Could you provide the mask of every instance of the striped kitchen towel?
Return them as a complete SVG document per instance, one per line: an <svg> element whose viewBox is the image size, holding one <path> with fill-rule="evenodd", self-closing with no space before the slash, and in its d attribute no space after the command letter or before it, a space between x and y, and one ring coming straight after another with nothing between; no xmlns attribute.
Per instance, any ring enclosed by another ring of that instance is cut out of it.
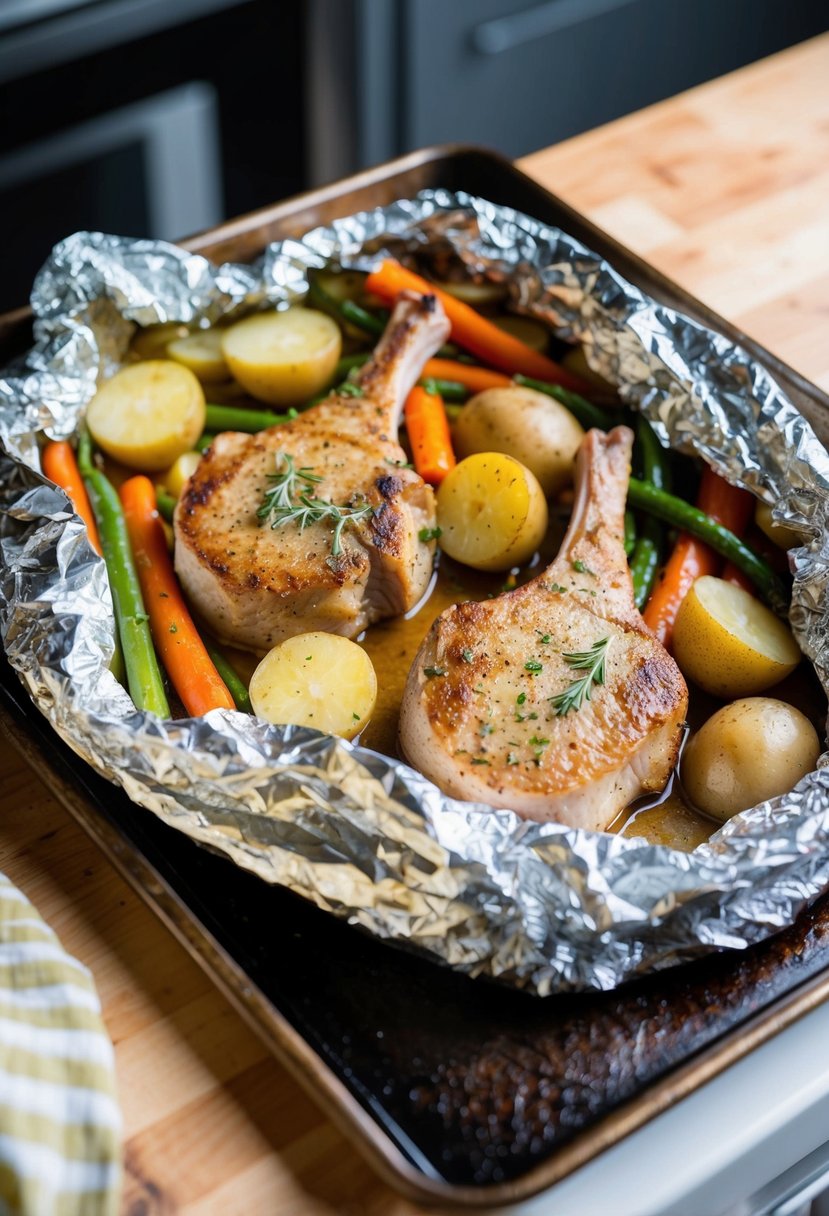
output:
<svg viewBox="0 0 829 1216"><path fill-rule="evenodd" d="M0 1216L114 1216L118 1207L121 1171L120 1114L115 1095L113 1050L101 1019L100 1006L89 971L65 952L59 941L20 891L0 874Z"/></svg>

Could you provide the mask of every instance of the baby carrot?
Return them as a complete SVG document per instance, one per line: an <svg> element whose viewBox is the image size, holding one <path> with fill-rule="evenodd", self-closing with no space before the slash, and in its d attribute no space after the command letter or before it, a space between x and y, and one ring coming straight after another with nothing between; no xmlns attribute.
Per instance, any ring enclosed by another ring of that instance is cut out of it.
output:
<svg viewBox="0 0 829 1216"><path fill-rule="evenodd" d="M391 259L386 259L366 280L366 289L391 303L402 290L411 290L421 294L436 296L440 300L452 326L452 336L455 342L483 361L511 375L517 373L565 386L590 397L595 387L541 353L533 350L514 336L500 329L469 306L436 287Z"/></svg>
<svg viewBox="0 0 829 1216"><path fill-rule="evenodd" d="M441 397L417 386L408 395L404 409L404 417L412 449L414 465L417 472L428 483L437 487L456 464L445 408Z"/></svg>
<svg viewBox="0 0 829 1216"><path fill-rule="evenodd" d="M121 487L120 494L130 540L153 640L168 674L190 716L200 716L215 708L235 708L233 698L216 670L190 616L176 579L156 505L155 489L149 478L140 475L128 479Z"/></svg>
<svg viewBox="0 0 829 1216"><path fill-rule="evenodd" d="M67 441L49 443L44 450L42 459L43 469L47 477L65 491L76 513L86 525L90 544L100 556L102 551L98 528L88 494L79 470L73 449Z"/></svg>
<svg viewBox="0 0 829 1216"><path fill-rule="evenodd" d="M643 614L644 620L663 645L670 646L674 623L681 603L696 579L704 575L716 574L720 565L720 558L708 545L686 533L681 533L665 567L662 578L656 585ZM744 531L754 507L752 494L732 486L707 466L703 473L697 503L699 509L738 536Z"/></svg>
<svg viewBox="0 0 829 1216"><path fill-rule="evenodd" d="M422 374L424 378L449 381L462 384L474 394L495 387L510 387L514 382L506 374L481 367L441 358L432 358L426 362Z"/></svg>

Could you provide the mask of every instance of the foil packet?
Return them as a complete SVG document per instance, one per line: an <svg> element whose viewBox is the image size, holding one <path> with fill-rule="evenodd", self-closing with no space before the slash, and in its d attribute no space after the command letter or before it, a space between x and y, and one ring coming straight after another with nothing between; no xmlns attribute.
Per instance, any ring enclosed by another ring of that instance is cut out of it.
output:
<svg viewBox="0 0 829 1216"><path fill-rule="evenodd" d="M773 505L775 519L798 531L805 543L789 555L794 579L791 623L824 688L829 680L829 455L767 371L731 341L650 298L576 240L517 211L463 194L432 190L271 245L255 265L218 265L164 242L79 232L57 246L33 285L34 348L0 379L0 627L7 656L38 707L66 743L149 812L271 883L280 883L361 929L463 971L544 995L590 988L603 989L721 948L744 948L789 924L829 882L829 772L822 761L792 792L737 816L690 854L636 839L526 822L511 812L453 800L395 758L304 729L273 727L241 713L217 710L201 718L165 722L138 711L107 669L113 651L114 621L106 574L66 496L39 473L38 439L71 436L99 381L117 369L137 324L218 319L303 298L309 269L330 262L367 269L384 254L418 253L507 285L515 310L545 319L562 338L583 342L592 368L617 385L626 404L647 414L663 444L703 458L722 475Z"/></svg>

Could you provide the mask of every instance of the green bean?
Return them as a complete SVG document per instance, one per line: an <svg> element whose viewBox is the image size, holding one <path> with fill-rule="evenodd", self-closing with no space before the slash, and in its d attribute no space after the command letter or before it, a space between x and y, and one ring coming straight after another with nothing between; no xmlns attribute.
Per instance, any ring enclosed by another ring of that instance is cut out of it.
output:
<svg viewBox="0 0 829 1216"><path fill-rule="evenodd" d="M631 478L629 483L628 502L631 506L652 515L673 527L688 532L702 540L742 571L754 584L763 597L776 612L785 614L788 598L785 586L768 564L730 531L697 508L646 482Z"/></svg>
<svg viewBox="0 0 829 1216"><path fill-rule="evenodd" d="M205 430L209 432L234 431L253 433L288 422L291 418L291 414L277 414L269 411L208 404L206 408Z"/></svg>
<svg viewBox="0 0 829 1216"><path fill-rule="evenodd" d="M659 521L649 516L644 520L631 557L630 566L636 606L641 611L646 604L652 592L664 549L664 531ZM640 415L637 420L636 454L643 474L643 479L658 489L670 491L672 479L670 465L666 453L647 419Z"/></svg>
<svg viewBox="0 0 829 1216"><path fill-rule="evenodd" d="M362 367L371 359L371 352L362 352L342 357L337 364L332 379L332 383L337 384L346 379L349 373L356 368Z"/></svg>
<svg viewBox="0 0 829 1216"><path fill-rule="evenodd" d="M626 555L630 557L634 550L636 543L636 525L634 516L632 511L626 510L624 517L624 547Z"/></svg>
<svg viewBox="0 0 829 1216"><path fill-rule="evenodd" d="M211 445L216 437L214 434L205 432L196 442L193 448L201 453L204 453Z"/></svg>
<svg viewBox="0 0 829 1216"><path fill-rule="evenodd" d="M157 508L162 518L171 524L177 500L157 486L155 495Z"/></svg>
<svg viewBox="0 0 829 1216"><path fill-rule="evenodd" d="M440 395L445 401L454 402L465 402L469 396L469 391L467 387L459 382L427 377L419 382L429 393Z"/></svg>
<svg viewBox="0 0 829 1216"><path fill-rule="evenodd" d="M518 374L514 376L515 383L536 390L562 403L585 429L596 428L607 430L617 424L618 416L593 404L577 394L558 385L544 382Z"/></svg>
<svg viewBox="0 0 829 1216"><path fill-rule="evenodd" d="M162 718L169 718L170 712L135 569L125 521L118 494L110 481L93 463L89 434L85 430L81 435L78 451L78 464L89 493L98 525L113 601L116 622L123 652L129 693L137 709L151 712Z"/></svg>
<svg viewBox="0 0 829 1216"><path fill-rule="evenodd" d="M204 639L207 651L216 669L231 695L237 708L243 712L251 713L252 709L248 689L236 671L221 651L216 648L211 641Z"/></svg>

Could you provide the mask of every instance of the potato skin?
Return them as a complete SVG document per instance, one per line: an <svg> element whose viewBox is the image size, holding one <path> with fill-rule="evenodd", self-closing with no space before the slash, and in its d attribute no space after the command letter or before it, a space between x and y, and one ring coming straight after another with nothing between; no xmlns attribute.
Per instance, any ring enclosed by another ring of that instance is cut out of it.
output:
<svg viewBox="0 0 829 1216"><path fill-rule="evenodd" d="M723 822L739 812L791 790L801 778L814 769L820 753L820 744L814 727L801 712L788 704L771 698L754 697L739 700L718 710L689 741L684 750L681 765L681 781L687 797L701 811Z"/></svg>
<svg viewBox="0 0 829 1216"><path fill-rule="evenodd" d="M102 385L88 407L86 421L93 439L108 456L132 469L153 473L166 469L184 452L192 449L204 428L206 409L203 389L194 374L182 365L166 360L148 360L126 366Z"/></svg>
<svg viewBox="0 0 829 1216"><path fill-rule="evenodd" d="M488 389L472 397L463 408L452 431L455 449L459 458L482 452L499 452L514 457L534 473L548 499L572 483L575 457L584 436L583 428L562 404L534 390L517 385Z"/></svg>
<svg viewBox="0 0 829 1216"><path fill-rule="evenodd" d="M286 407L303 405L330 383L341 353L341 331L335 322L325 314L314 310L297 307L285 311L257 313L238 322L222 332L222 352L232 375L252 396L268 404Z"/></svg>

